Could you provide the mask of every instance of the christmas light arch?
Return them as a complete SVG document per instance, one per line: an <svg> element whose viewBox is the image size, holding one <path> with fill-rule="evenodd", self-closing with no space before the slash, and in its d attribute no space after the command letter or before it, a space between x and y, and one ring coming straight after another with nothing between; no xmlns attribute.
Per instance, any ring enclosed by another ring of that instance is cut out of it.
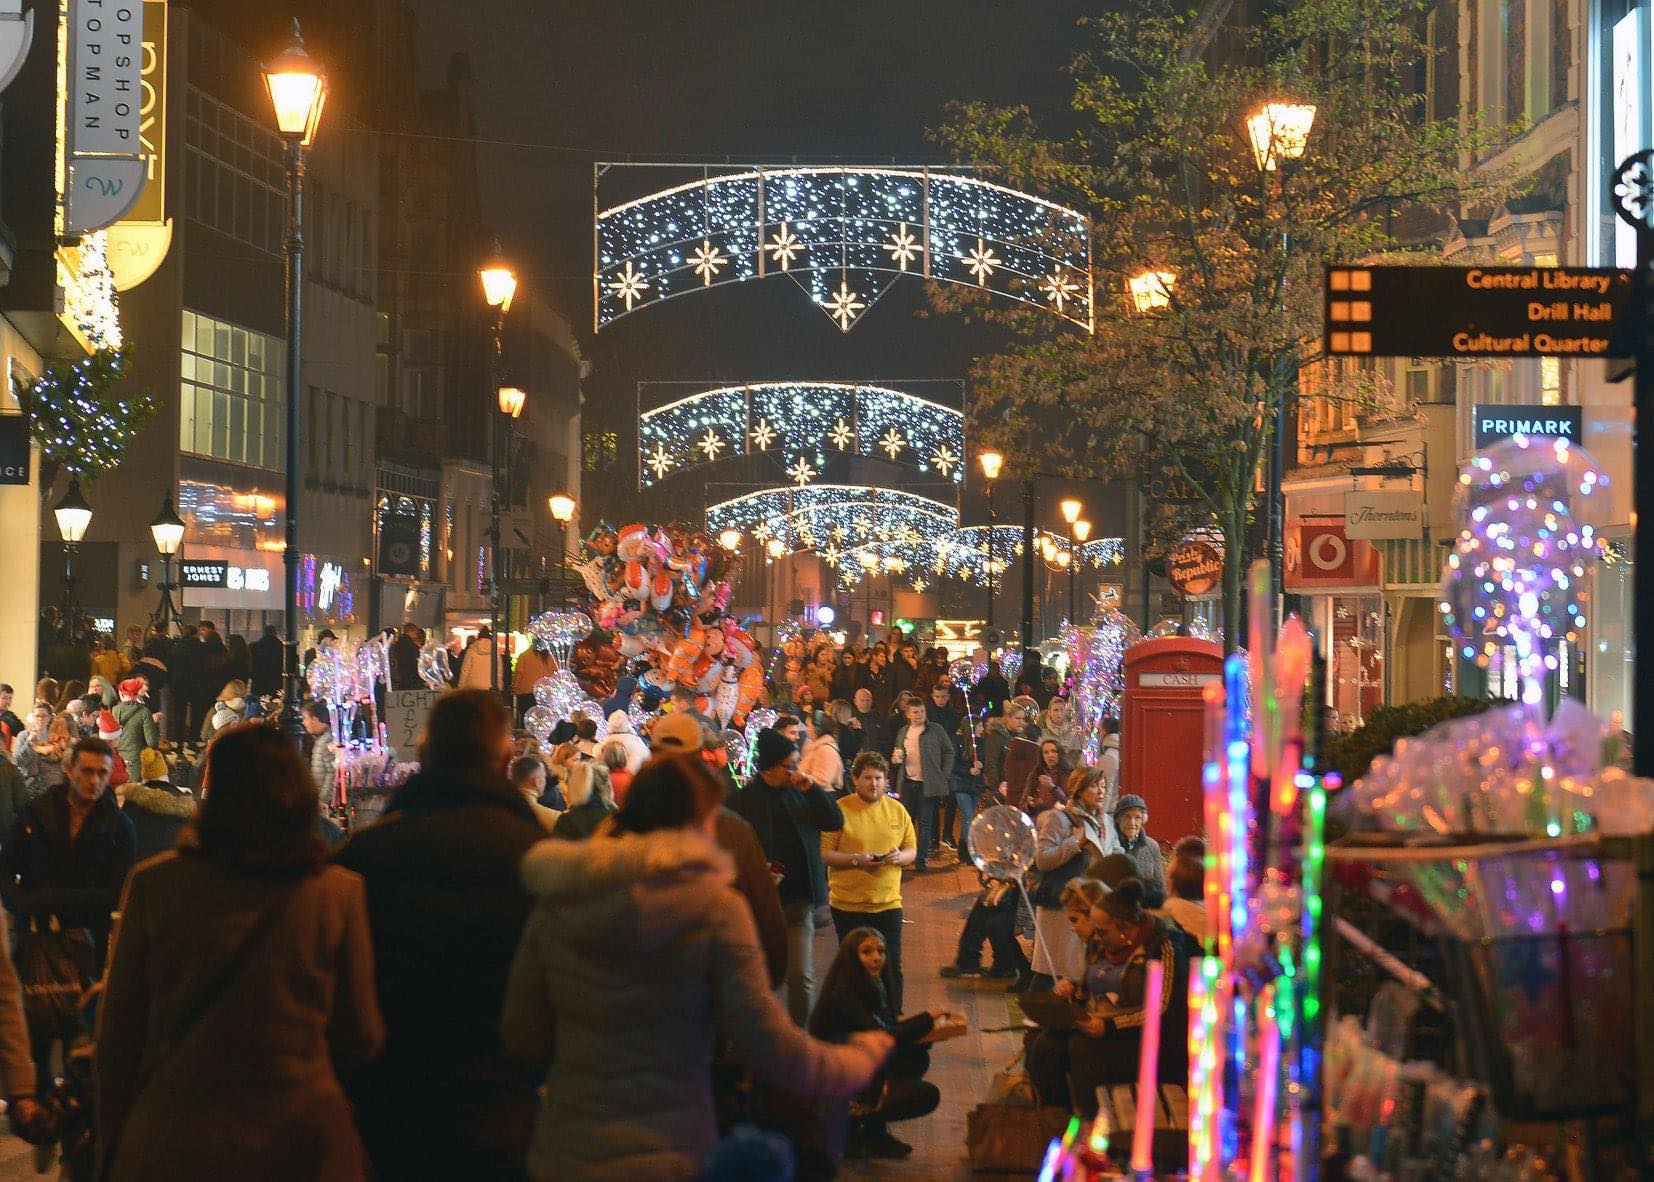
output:
<svg viewBox="0 0 1654 1182"><path fill-rule="evenodd" d="M778 457L793 485L811 486L833 456L867 457L905 465L956 484L963 483L964 417L960 410L885 386L840 382L760 382L706 389L639 414L638 430L638 483L641 490L691 468L733 457L769 454Z"/></svg>
<svg viewBox="0 0 1654 1182"><path fill-rule="evenodd" d="M1039 307L1092 332L1094 323L1089 221L1083 213L1023 192L954 172L925 168L815 166L765 169L756 167L703 177L598 211L594 229L594 332L641 308L717 286L782 275L792 278L844 333L849 331L895 280L906 274L969 286ZM598 164L597 179L623 165Z"/></svg>
<svg viewBox="0 0 1654 1182"><path fill-rule="evenodd" d="M728 527L750 533L761 544L778 537L791 551L815 550L831 563L859 547L888 540L917 545L926 539L956 531L959 515L953 505L904 491L857 485L827 484L795 488L780 487L753 492L710 506L706 511L707 532L714 536Z"/></svg>

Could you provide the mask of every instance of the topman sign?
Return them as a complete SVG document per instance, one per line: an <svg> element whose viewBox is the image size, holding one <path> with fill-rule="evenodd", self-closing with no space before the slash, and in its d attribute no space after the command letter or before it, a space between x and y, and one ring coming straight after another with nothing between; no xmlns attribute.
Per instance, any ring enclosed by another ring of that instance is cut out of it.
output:
<svg viewBox="0 0 1654 1182"><path fill-rule="evenodd" d="M65 232L72 237L105 227L122 218L134 206L146 180L140 133L143 4L140 0L66 0L65 10L68 60L62 149L66 173L63 197Z"/></svg>

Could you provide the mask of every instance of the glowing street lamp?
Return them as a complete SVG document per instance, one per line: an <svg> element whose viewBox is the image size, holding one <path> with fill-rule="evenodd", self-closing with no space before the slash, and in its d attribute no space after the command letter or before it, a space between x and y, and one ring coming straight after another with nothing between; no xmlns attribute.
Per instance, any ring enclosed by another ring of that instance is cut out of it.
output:
<svg viewBox="0 0 1654 1182"><path fill-rule="evenodd" d="M1092 527L1092 523L1084 519L1079 519L1072 523L1073 535L1076 541L1083 544L1088 541Z"/></svg>
<svg viewBox="0 0 1654 1182"><path fill-rule="evenodd" d="M1175 286L1176 276L1174 272L1162 270L1146 270L1127 279L1128 288L1135 310L1141 315L1167 308L1170 304L1171 292Z"/></svg>
<svg viewBox="0 0 1654 1182"><path fill-rule="evenodd" d="M773 560L778 560L783 557L786 551L786 544L779 538L771 538L766 544L766 551L769 557Z"/></svg>
<svg viewBox="0 0 1654 1182"><path fill-rule="evenodd" d="M1071 525L1078 519L1083 509L1083 505L1079 500L1072 498L1067 498L1060 502L1059 507L1065 522Z"/></svg>
<svg viewBox="0 0 1654 1182"><path fill-rule="evenodd" d="M503 344L503 322L517 288L517 274L505 258L496 239L491 243L488 256L477 271L486 303L493 311L489 376L491 387L496 389L499 408L507 423L521 413L526 396L516 387L502 387L499 382ZM490 580L490 624L496 648L490 666L490 689L500 692L499 646L502 584L504 576L500 539L501 433L498 424L491 421L489 430L491 459Z"/></svg>
<svg viewBox="0 0 1654 1182"><path fill-rule="evenodd" d="M566 493L558 492L548 497L548 506L553 519L561 525L566 527L572 520L576 505L574 499Z"/></svg>
<svg viewBox="0 0 1654 1182"><path fill-rule="evenodd" d="M507 386L499 388L498 395L499 412L513 419L519 418L526 404L526 392L520 388Z"/></svg>
<svg viewBox="0 0 1654 1182"><path fill-rule="evenodd" d="M73 557L88 528L92 515L91 507L84 497L77 478L72 477L63 497L53 509L64 548L63 594L61 612L65 636L72 639L76 634L81 612L74 596Z"/></svg>
<svg viewBox="0 0 1654 1182"><path fill-rule="evenodd" d="M991 482L998 479L1004 462L1004 456L996 451L984 451L979 454L979 462L985 478Z"/></svg>
<svg viewBox="0 0 1654 1182"><path fill-rule="evenodd" d="M1269 102L1249 116L1246 122L1251 149L1258 169L1263 172L1276 171L1283 161L1290 162L1302 158L1307 148L1307 142L1317 110L1315 105L1286 102Z"/></svg>
<svg viewBox="0 0 1654 1182"><path fill-rule="evenodd" d="M743 536L740 530L730 527L721 531L718 538L720 546L726 551L733 553L738 551Z"/></svg>
<svg viewBox="0 0 1654 1182"><path fill-rule="evenodd" d="M985 629L991 631L994 626L994 602L996 594L996 575L999 565L995 554L996 544L995 539L997 518L994 500L994 489L1004 462L1004 454L990 450L979 453L979 463L986 482L986 495L989 521L987 576L987 604L985 616Z"/></svg>
<svg viewBox="0 0 1654 1182"><path fill-rule="evenodd" d="M263 76L275 115L278 132L286 139L304 148L313 144L328 91L327 78L304 48L298 20L292 21L292 38L287 48L263 67Z"/></svg>
<svg viewBox="0 0 1654 1182"><path fill-rule="evenodd" d="M173 621L182 622L172 596L171 565L173 557L178 553L187 527L175 510L170 492L164 499L162 508L149 526L156 548L163 561L162 579L159 585L161 601L151 623L163 634L169 634Z"/></svg>
<svg viewBox="0 0 1654 1182"><path fill-rule="evenodd" d="M517 286L517 276L512 266L504 257L498 241L491 241L488 257L477 270L487 305L503 314L508 311Z"/></svg>

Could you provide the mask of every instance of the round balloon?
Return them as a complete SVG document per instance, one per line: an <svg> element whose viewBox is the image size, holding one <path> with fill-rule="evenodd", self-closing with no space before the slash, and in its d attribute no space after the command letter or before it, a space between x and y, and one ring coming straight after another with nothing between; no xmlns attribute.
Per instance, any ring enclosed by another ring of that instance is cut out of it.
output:
<svg viewBox="0 0 1654 1182"><path fill-rule="evenodd" d="M543 706L536 705L525 712L523 721L525 729L537 739L543 742L547 741L555 726L557 721L551 710Z"/></svg>
<svg viewBox="0 0 1654 1182"><path fill-rule="evenodd" d="M972 859L982 872L998 879L1021 882L1028 870L1033 866L1036 844L1035 830L1032 823L1022 811L1008 805L998 805L989 808L977 816L970 826L970 840Z"/></svg>

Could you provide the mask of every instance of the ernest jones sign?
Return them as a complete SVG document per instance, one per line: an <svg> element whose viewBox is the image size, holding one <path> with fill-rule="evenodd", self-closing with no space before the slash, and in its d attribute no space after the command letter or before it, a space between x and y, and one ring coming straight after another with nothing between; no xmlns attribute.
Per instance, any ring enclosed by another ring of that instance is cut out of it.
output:
<svg viewBox="0 0 1654 1182"><path fill-rule="evenodd" d="M1630 271L1607 268L1523 267L1372 266L1327 268L1325 346L1330 355L1441 357L1478 357L1609 356L1619 316L1630 296Z"/></svg>

